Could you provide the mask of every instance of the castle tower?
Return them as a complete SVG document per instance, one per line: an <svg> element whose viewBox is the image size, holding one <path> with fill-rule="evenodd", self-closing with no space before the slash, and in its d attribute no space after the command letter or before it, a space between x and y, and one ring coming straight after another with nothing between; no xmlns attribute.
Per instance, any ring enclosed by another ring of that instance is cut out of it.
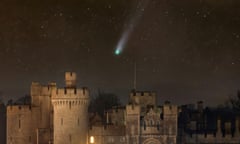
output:
<svg viewBox="0 0 240 144"><path fill-rule="evenodd" d="M163 130L164 134L167 136L166 139L167 143L169 143L176 144L177 130L178 113L178 109L176 105L172 105L170 102L166 102L163 106L163 121L164 119Z"/></svg>
<svg viewBox="0 0 240 144"><path fill-rule="evenodd" d="M127 142L130 144L139 144L140 128L140 107L139 105L135 105L131 104L133 105L126 105L126 130Z"/></svg>
<svg viewBox="0 0 240 144"><path fill-rule="evenodd" d="M76 73L66 72L65 77L66 87L61 89L56 89L52 91L52 101L54 113L53 116L54 126L54 144L87 144L88 122L88 113L89 95L89 91L85 88L76 88Z"/></svg>
<svg viewBox="0 0 240 144"><path fill-rule="evenodd" d="M34 107L39 107L40 115L38 125L39 128L51 128L52 130L52 112L51 95L52 89L56 89L56 83L50 83L47 85L41 85L40 83L34 82L31 85L31 92L30 90L31 96L31 105Z"/></svg>

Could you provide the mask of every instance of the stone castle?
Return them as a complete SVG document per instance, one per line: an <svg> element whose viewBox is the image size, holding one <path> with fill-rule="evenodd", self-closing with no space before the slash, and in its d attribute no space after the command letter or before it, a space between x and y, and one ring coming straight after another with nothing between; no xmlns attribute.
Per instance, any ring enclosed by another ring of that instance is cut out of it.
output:
<svg viewBox="0 0 240 144"><path fill-rule="evenodd" d="M133 91L130 95L130 103L123 107L116 107L107 111L106 112L106 125L99 124L98 118L91 120L91 125L89 131L89 135L95 138L95 142L98 144L108 144L112 143L121 144L163 144L167 143L176 144L177 136L177 118L178 110L177 106L167 103L162 106L157 106L156 102L156 94L153 92L139 92Z"/></svg>
<svg viewBox="0 0 240 144"><path fill-rule="evenodd" d="M239 144L240 142L239 119L239 113L238 111L234 112L232 109L226 108L207 108L209 107L204 108L202 103L204 102L200 101L197 103L197 107L196 109L189 105L185 105L178 109L181 109L178 116L178 143L189 144L194 144L198 143L205 144Z"/></svg>
<svg viewBox="0 0 240 144"><path fill-rule="evenodd" d="M221 123L220 119L216 119L210 120L215 111L211 113L203 109L203 104L199 103L197 110L181 107L174 105L169 102L165 102L162 106L157 105L157 96L155 92L139 91L132 91L129 96L129 101L127 105L123 106L115 106L105 111L104 117L94 114L89 114L88 109L90 98L88 89L84 87L79 89L76 85L77 77L76 73L70 72L65 72L65 88L58 88L56 83L51 83L44 85L34 82L32 83L30 92L31 100L30 104L22 104L8 105L6 109L6 118L0 117L0 120L4 123L5 119L7 124L6 129L6 143L9 144L174 144L178 143L189 144L199 143L210 144L228 144L226 143L236 144L240 144L239 123L238 117L232 117L233 123L225 122ZM4 113L4 107L1 103L0 113ZM216 123L209 123L212 121L216 121Z"/></svg>
<svg viewBox="0 0 240 144"><path fill-rule="evenodd" d="M76 88L76 73L67 72L65 75L65 82L66 86L63 88L57 88L56 83L51 83L46 86L42 85L38 83L32 83L31 88L31 105L13 105L7 107L7 144L48 144L52 143L57 144L78 144L80 143L87 144L88 140L88 113L89 93L88 89L84 88Z"/></svg>
<svg viewBox="0 0 240 144"><path fill-rule="evenodd" d="M100 123L96 114L90 121L88 116L89 94L89 90L86 88L76 88L76 82L77 78L76 73L66 72L65 75L65 88L58 88L56 83L50 83L45 86L35 82L32 83L31 88L31 104L23 105L7 105L7 144L88 144L92 143L101 144L138 144L142 143L147 144L171 143L175 144L177 137L177 116L178 112L177 107L168 103L163 106L157 106L157 98L155 92L139 92L135 91L131 92L130 97L129 104L123 107L115 107L106 111L104 122L99 117Z"/></svg>

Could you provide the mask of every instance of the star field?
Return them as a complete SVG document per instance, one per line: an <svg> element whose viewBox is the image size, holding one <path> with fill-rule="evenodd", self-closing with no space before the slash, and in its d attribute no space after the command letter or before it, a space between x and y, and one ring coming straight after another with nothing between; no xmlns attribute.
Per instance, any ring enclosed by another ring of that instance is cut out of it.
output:
<svg viewBox="0 0 240 144"><path fill-rule="evenodd" d="M65 71L77 71L79 79L79 85L90 87L93 96L98 89L117 94L125 103L129 92L133 87L134 62L137 64L137 90L152 90L157 92L159 97L159 103L169 100L176 104L194 103L199 100L203 100L206 104L213 105L221 104L230 95L234 95L240 87L240 51L239 47L240 43L240 2L236 0L197 0L193 1L187 0L178 1L160 0L149 0L145 8L140 8L140 16L136 16L135 12L139 9L138 4L147 0L123 0L119 1L105 0L88 0L32 1L2 0L0 4L0 79L0 89L2 97L6 101L11 98L17 98L29 93L29 88L32 81L38 81L46 84L50 81L55 81L63 86L63 75ZM122 53L118 55L114 54L116 46L123 33L130 25L129 21L135 17L140 17L131 34Z"/></svg>

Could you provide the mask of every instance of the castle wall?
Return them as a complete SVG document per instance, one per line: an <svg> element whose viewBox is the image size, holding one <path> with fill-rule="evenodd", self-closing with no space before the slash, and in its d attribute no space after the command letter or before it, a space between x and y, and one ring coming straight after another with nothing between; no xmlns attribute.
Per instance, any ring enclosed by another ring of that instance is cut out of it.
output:
<svg viewBox="0 0 240 144"><path fill-rule="evenodd" d="M110 123L116 125L125 125L125 117L126 113L125 109L121 109L116 108L109 110L108 109L106 116L107 114L106 118L107 117L106 123Z"/></svg>
<svg viewBox="0 0 240 144"><path fill-rule="evenodd" d="M126 135L128 143L139 143L140 126L140 106L138 105L127 105L126 108Z"/></svg>
<svg viewBox="0 0 240 144"><path fill-rule="evenodd" d="M207 144L211 143L218 144L238 144L240 142L239 127L239 121L240 120L236 119L235 124L235 128L236 128L233 134L229 132L229 131L231 127L231 123L228 122L224 123L225 127L225 134L223 134L221 130L222 130L221 125L221 121L219 118L217 121L217 129L215 134L207 134L209 133L203 134L191 134L193 135L186 134L185 137L185 143L189 144L200 143ZM227 129L227 134L226 132Z"/></svg>
<svg viewBox="0 0 240 144"><path fill-rule="evenodd" d="M36 131L38 143L36 144L50 144L52 141L52 134L51 129L47 128L47 129L38 128Z"/></svg>
<svg viewBox="0 0 240 144"><path fill-rule="evenodd" d="M126 143L125 130L125 126L121 126L109 125L107 126L94 126L90 128L89 133L89 143L91 144L91 137L93 137L94 141L95 144L122 144Z"/></svg>
<svg viewBox="0 0 240 144"><path fill-rule="evenodd" d="M85 88L76 88L76 74L67 72L65 76L66 88L57 89L55 82L45 86L38 83L32 83L31 88L31 105L7 106L7 144L13 143L20 144L45 144L53 142L55 144L88 144L92 143L91 138L94 138L94 143L101 144L137 144L141 143L145 144L156 143L171 143L176 144L177 126L177 117L178 111L177 107L169 104L165 105L160 109L156 109L156 94L152 92L134 92L130 94L130 99L132 104L120 109L113 109L108 111L106 116L108 125L93 126L89 129L88 120L89 91ZM142 126L142 119L148 124ZM193 140L189 137L189 141ZM152 107L146 107L150 105Z"/></svg>
<svg viewBox="0 0 240 144"><path fill-rule="evenodd" d="M157 103L156 94L155 92L131 92L130 95L130 101L132 104L136 104L139 105L144 108L148 105L151 105L156 106Z"/></svg>
<svg viewBox="0 0 240 144"><path fill-rule="evenodd" d="M19 106L8 106L7 109L7 144L13 144L11 143L22 144L34 144L37 142L36 135L36 130L38 126L39 114L39 107L32 107L28 105L23 105Z"/></svg>
<svg viewBox="0 0 240 144"><path fill-rule="evenodd" d="M194 134L190 135L186 135L185 138L185 142L183 143L190 144L200 143L205 144L239 144L240 140L240 137L238 136L231 137L233 136L231 135L226 135L226 136L210 134Z"/></svg>
<svg viewBox="0 0 240 144"><path fill-rule="evenodd" d="M52 102L54 110L53 123L54 121L54 144L77 144L81 143L85 144L87 143L88 125L88 113L89 97L89 93L87 89L86 89L64 88L66 89L55 89L57 90L52 92Z"/></svg>
<svg viewBox="0 0 240 144"><path fill-rule="evenodd" d="M175 105L165 104L163 107L163 120L164 122L163 126L164 126L163 128L164 134L169 135L173 135L177 137L177 133L178 123L177 125L178 117L178 107Z"/></svg>
<svg viewBox="0 0 240 144"><path fill-rule="evenodd" d="M36 106L40 107L39 127L40 128L51 128L53 127L52 120L53 122L52 115L52 109L51 98L51 94L53 89L56 89L56 84L54 83L52 83L46 86L44 86L40 84L35 82L35 83L33 82L31 86L31 100L32 100L31 104L34 106Z"/></svg>

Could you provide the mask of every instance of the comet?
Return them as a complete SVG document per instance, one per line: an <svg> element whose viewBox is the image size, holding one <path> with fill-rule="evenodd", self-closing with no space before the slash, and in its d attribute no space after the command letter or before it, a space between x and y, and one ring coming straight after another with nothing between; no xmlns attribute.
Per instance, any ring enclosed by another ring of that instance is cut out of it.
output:
<svg viewBox="0 0 240 144"><path fill-rule="evenodd" d="M120 55L126 46L127 43L137 24L141 18L143 14L144 10L145 12L145 8L147 5L149 0L140 0L138 4L134 13L133 14L133 15L128 23L128 25L123 32L119 40L115 49L115 50L114 54L116 55Z"/></svg>
<svg viewBox="0 0 240 144"><path fill-rule="evenodd" d="M129 38L130 34L130 30L126 31L125 31L119 41L115 50L115 55L120 55L122 53L123 49L125 46Z"/></svg>

